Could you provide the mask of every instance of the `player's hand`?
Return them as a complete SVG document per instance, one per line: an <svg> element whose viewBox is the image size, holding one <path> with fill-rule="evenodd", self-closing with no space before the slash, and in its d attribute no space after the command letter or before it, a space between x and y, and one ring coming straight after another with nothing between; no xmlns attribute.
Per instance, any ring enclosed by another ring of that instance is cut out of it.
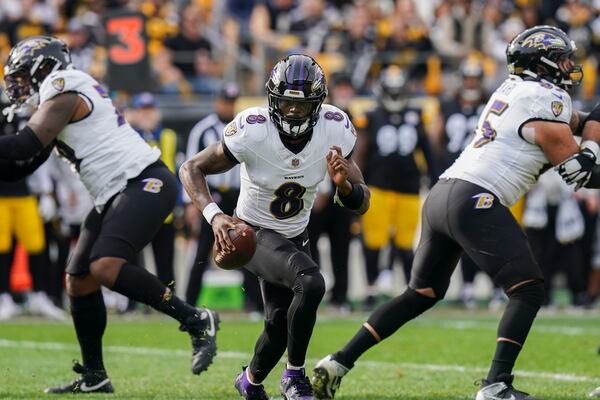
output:
<svg viewBox="0 0 600 400"><path fill-rule="evenodd" d="M567 184L575 184L575 191L586 185L591 176L592 169L596 163L596 157L593 151L587 148L582 148L580 151L561 163L555 168Z"/></svg>
<svg viewBox="0 0 600 400"><path fill-rule="evenodd" d="M334 183L343 194L348 194L352 190L352 186L348 179L348 171L349 167L348 160L343 157L341 149L339 146L331 146L330 151L326 156L328 173Z"/></svg>
<svg viewBox="0 0 600 400"><path fill-rule="evenodd" d="M221 213L214 216L212 220L212 227L218 251L226 254L235 251L235 247L230 238L228 232L231 229L236 229L236 224L240 220L234 217Z"/></svg>

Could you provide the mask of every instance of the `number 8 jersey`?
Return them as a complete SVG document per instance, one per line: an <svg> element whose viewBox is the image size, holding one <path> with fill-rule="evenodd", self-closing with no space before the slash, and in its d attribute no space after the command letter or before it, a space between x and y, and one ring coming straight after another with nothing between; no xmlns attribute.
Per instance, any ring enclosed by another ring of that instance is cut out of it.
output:
<svg viewBox="0 0 600 400"><path fill-rule="evenodd" d="M281 140L276 126L271 122L267 109L263 107L250 108L240 113L224 130L224 147L241 165L241 186L235 215L253 225L273 230L288 238L296 237L303 232L307 226L319 183L323 180L327 173L326 156L332 145L340 146L344 157L349 157L356 141L356 132L347 115L336 107L324 104L321 109L319 119L314 127L311 139L297 155L285 147Z"/></svg>
<svg viewBox="0 0 600 400"><path fill-rule="evenodd" d="M474 138L457 159L440 177L461 179L478 185L498 196L501 203L507 207L511 206L528 191L549 163L540 146L533 142L533 137L523 130L523 126L529 121L544 120L569 124L572 111L571 98L566 91L546 81L526 81L512 74L493 94L480 116Z"/></svg>
<svg viewBox="0 0 600 400"><path fill-rule="evenodd" d="M150 147L126 121L114 106L106 91L87 73L74 69L57 71L47 76L40 86L40 104L62 93L75 92L85 101L90 111L88 115L77 121L70 122L56 138L56 148L58 153L75 167L84 185L94 200L94 205L100 211L109 199L122 190L127 185L127 180L138 176L146 167L159 159L161 150Z"/></svg>

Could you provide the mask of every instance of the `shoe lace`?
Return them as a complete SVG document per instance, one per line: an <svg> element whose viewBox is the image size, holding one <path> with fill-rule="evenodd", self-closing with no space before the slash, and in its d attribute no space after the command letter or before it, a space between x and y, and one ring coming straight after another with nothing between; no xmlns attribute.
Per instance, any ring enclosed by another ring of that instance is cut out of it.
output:
<svg viewBox="0 0 600 400"><path fill-rule="evenodd" d="M306 375L301 377L292 377L291 382L292 386L296 389L296 393L301 396L312 396L313 394L312 385L311 387L310 381Z"/></svg>

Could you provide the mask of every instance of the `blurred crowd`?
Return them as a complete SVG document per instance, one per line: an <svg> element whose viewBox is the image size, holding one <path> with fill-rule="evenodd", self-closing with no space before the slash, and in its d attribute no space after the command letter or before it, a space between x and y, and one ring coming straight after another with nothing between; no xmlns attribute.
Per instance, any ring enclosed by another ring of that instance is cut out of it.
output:
<svg viewBox="0 0 600 400"><path fill-rule="evenodd" d="M50 34L64 39L70 46L75 66L105 83L129 122L149 142L161 148L164 162L175 172L183 161L222 137L222 130L249 96L264 96L264 82L274 61L285 55L298 52L312 55L323 67L329 79L329 101L350 114L361 136L356 157L378 200L362 220L333 204L330 184L323 182L309 226L313 258L331 267L329 304L341 311L373 307L395 285L394 266L401 266L400 281L408 279L418 225L419 205L428 188L469 142L487 96L506 76L505 45L519 31L538 24L550 24L565 30L578 46L575 61L583 66L584 81L572 94L576 109L588 110L597 101L600 35L600 0L329 0L3 0L0 4L0 64L17 41L33 35ZM13 185L0 182L0 321L22 312L16 270L26 252L31 282L24 302L32 312L63 320L63 274L68 257L91 202L76 176L58 160L52 160L31 178ZM597 190L572 192L551 170L513 211L527 232L550 289L556 284L568 288L568 302L575 307L591 307L600 291L600 226L597 222L600 199ZM210 253L213 239L211 229L184 195L152 245L152 259L158 277L167 284L175 282L175 260L185 264L185 298L190 304L199 301L204 273L211 270ZM176 128L169 127L160 100L167 95L170 102L209 99L211 112ZM233 210L239 189L239 170L210 179L211 192L224 211ZM466 308L479 307L481 298L474 285L478 268L465 258L461 262L463 283L459 298ZM415 129L415 141L396 120L397 132L379 139L378 112L397 113ZM244 288L244 310L260 313L261 301L255 277L245 273L239 282ZM364 264L364 286L358 303L349 301L349 262ZM397 153L413 161L405 172L380 162L381 153ZM28 119L26 110L13 123L0 122L0 134L12 134ZM394 187L378 181L378 174L391 173L411 180ZM495 288L485 294L493 308L504 303L503 293ZM349 257L353 241L359 242L363 257L358 261ZM114 300L121 312L136 307ZM551 289L545 305L555 303Z"/></svg>

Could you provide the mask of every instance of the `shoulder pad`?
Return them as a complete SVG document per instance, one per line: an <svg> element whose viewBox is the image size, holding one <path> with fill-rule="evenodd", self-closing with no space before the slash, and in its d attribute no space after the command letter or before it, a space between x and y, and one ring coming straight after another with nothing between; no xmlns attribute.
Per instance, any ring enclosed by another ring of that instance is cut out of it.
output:
<svg viewBox="0 0 600 400"><path fill-rule="evenodd" d="M75 91L80 91L82 86L87 83L98 84L90 75L78 70L73 69L71 70L60 70L51 74L45 78L40 87L40 104L57 95L63 93Z"/></svg>

